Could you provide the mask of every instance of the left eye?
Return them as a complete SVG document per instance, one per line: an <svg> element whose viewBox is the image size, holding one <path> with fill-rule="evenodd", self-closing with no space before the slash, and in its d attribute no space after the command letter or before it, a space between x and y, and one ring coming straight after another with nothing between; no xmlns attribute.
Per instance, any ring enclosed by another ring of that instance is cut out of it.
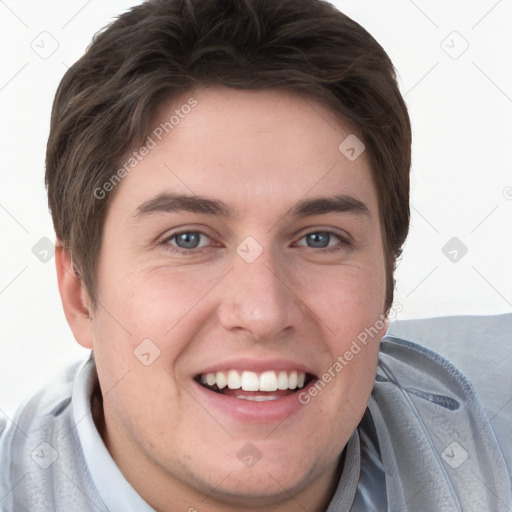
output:
<svg viewBox="0 0 512 512"><path fill-rule="evenodd" d="M325 248L334 245L342 239L340 237L330 232L321 231L319 232L310 233L301 238L297 245L307 246L313 248Z"/></svg>
<svg viewBox="0 0 512 512"><path fill-rule="evenodd" d="M194 249L202 247L208 243L209 237L199 232L182 232L174 235L167 240L167 244L168 243L181 249Z"/></svg>

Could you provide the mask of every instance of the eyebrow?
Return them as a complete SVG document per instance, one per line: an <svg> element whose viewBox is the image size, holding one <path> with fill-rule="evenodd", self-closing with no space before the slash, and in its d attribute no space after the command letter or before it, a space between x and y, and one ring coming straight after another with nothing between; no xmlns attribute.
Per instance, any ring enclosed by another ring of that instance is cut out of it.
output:
<svg viewBox="0 0 512 512"><path fill-rule="evenodd" d="M370 213L366 204L359 200L350 196L340 195L342 196L324 197L302 200L290 209L288 213L295 216L303 217L333 213L351 213L360 214L369 217Z"/></svg>
<svg viewBox="0 0 512 512"><path fill-rule="evenodd" d="M154 198L147 201L140 205L137 209L136 217L141 217L149 214L163 212L170 212L187 211L193 213L198 213L214 215L226 217L236 216L237 212L230 207L225 203L221 201L202 197L167 193L163 193Z"/></svg>
<svg viewBox="0 0 512 512"><path fill-rule="evenodd" d="M225 217L236 217L238 212L222 201L203 197L168 193L163 193L141 204L137 209L136 217L143 217L154 213L187 211L193 213L215 215ZM365 203L353 197L342 195L341 196L323 197L302 200L288 210L287 215L303 217L333 213L354 213L369 216L369 210Z"/></svg>

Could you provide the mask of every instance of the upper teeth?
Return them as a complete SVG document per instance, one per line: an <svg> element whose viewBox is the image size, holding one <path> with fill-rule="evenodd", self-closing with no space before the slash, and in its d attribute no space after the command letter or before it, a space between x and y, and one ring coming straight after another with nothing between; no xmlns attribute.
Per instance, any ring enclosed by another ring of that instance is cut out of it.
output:
<svg viewBox="0 0 512 512"><path fill-rule="evenodd" d="M293 371L289 372L283 371L267 371L260 373L249 371L238 372L237 370L230 370L226 372L221 371L214 373L201 374L201 382L210 386L217 385L220 390L227 386L230 389L241 389L245 391L263 391L270 392L278 390L294 389L303 387L305 382L306 374L300 371Z"/></svg>

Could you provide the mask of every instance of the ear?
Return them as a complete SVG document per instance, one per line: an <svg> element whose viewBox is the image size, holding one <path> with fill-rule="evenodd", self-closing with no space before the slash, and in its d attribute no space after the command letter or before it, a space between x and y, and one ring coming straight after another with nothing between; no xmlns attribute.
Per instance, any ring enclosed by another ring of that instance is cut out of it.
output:
<svg viewBox="0 0 512 512"><path fill-rule="evenodd" d="M93 345L91 313L91 307L89 297L81 280L77 275L74 269L69 252L59 240L55 248L55 256L58 284L60 294L65 316L77 342L85 348L92 349Z"/></svg>

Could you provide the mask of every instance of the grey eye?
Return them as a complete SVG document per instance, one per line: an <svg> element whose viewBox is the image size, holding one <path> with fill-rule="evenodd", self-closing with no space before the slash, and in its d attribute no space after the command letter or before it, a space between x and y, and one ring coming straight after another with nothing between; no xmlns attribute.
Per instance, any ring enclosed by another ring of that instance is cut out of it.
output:
<svg viewBox="0 0 512 512"><path fill-rule="evenodd" d="M332 236L327 232L317 232L315 233L311 233L305 236L307 245L313 248L323 248L328 247Z"/></svg>
<svg viewBox="0 0 512 512"><path fill-rule="evenodd" d="M173 237L177 246L184 249L193 249L198 247L200 243L201 234L197 232L185 232L176 235Z"/></svg>

